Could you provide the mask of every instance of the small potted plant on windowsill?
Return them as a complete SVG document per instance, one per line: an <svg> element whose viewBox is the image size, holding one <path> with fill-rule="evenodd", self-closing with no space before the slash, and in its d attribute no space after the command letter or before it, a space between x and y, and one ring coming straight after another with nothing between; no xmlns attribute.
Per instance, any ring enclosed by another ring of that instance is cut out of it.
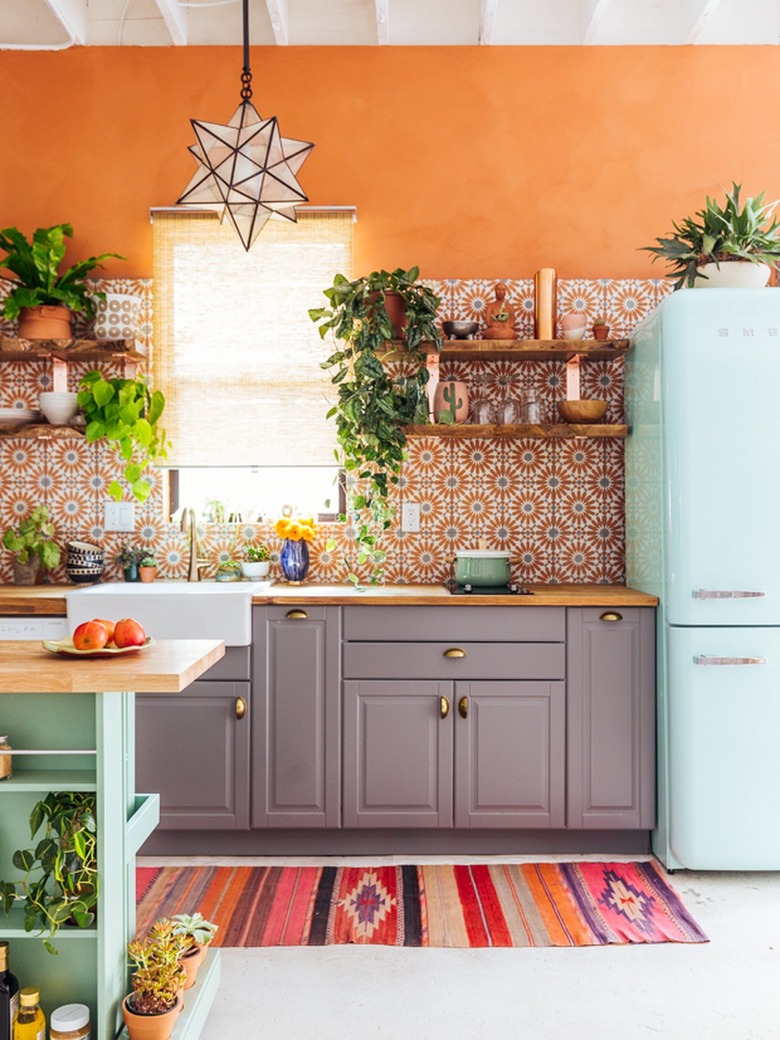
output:
<svg viewBox="0 0 780 1040"><path fill-rule="evenodd" d="M180 936L185 947L180 959L186 975L185 990L191 988L195 983L198 970L206 957L208 945L213 941L218 929L217 925L203 918L199 912L192 915L183 914L173 915L171 919L174 925L174 934Z"/></svg>
<svg viewBox="0 0 780 1040"><path fill-rule="evenodd" d="M123 1017L131 1040L145 1040L151 1035L150 1030L156 1026L160 1031L155 1036L161 1040L169 1040L183 1003L183 991L186 978L180 959L184 949L183 936L174 932L174 922L164 918L155 922L145 939L133 939L127 946L128 959L134 968L131 978L132 991L122 1002Z"/></svg>
<svg viewBox="0 0 780 1040"><path fill-rule="evenodd" d="M124 578L125 582L136 582L140 580L138 569L139 562L145 555L143 550L123 544L119 552L115 555L114 560L123 570Z"/></svg>
<svg viewBox="0 0 780 1040"><path fill-rule="evenodd" d="M13 580L15 585L31 585L40 584L43 570L51 570L59 564L61 556L61 550L52 539L55 532L54 524L49 520L48 509L44 504L34 508L28 517L21 520L16 528L9 526L3 537L3 546L14 555L14 576Z"/></svg>
<svg viewBox="0 0 780 1040"><path fill-rule="evenodd" d="M246 544L245 549L245 553L246 559L241 561L241 568L245 578L255 580L268 576L270 568L270 552L265 544L253 545Z"/></svg>
<svg viewBox="0 0 780 1040"><path fill-rule="evenodd" d="M146 553L140 560L138 566L138 571L141 582L153 582L156 577L158 566L157 560L153 554Z"/></svg>

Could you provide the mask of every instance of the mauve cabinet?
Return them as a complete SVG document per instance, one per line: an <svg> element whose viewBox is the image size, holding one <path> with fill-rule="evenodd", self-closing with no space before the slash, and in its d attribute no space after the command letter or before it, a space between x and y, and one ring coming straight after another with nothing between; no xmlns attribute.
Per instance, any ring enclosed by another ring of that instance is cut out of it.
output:
<svg viewBox="0 0 780 1040"><path fill-rule="evenodd" d="M568 608L567 613L567 827L591 829L651 829L655 822L655 611L650 608Z"/></svg>
<svg viewBox="0 0 780 1040"><path fill-rule="evenodd" d="M341 823L340 786L340 670L341 608L304 604L295 607L271 606L253 608L253 684L255 703L252 730L253 749L251 822L253 827L338 827Z"/></svg>
<svg viewBox="0 0 780 1040"><path fill-rule="evenodd" d="M249 827L249 777L251 709L249 647L227 647L224 658L180 694L136 695L136 788L160 793L160 830L237 830Z"/></svg>

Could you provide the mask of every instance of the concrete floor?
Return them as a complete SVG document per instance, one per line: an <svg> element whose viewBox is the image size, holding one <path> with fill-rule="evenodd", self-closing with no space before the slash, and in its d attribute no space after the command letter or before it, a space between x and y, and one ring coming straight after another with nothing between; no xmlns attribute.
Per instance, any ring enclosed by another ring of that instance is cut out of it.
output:
<svg viewBox="0 0 780 1040"><path fill-rule="evenodd" d="M780 873L695 873L684 871L670 876L671 884L711 941L705 944L670 944L575 948L497 949L401 949L373 946L299 948L225 949L222 953L222 983L200 1040L374 1040L497 1040L564 1040L630 1040L648 1037L682 1040L780 1040ZM433 857L414 857L417 862L436 861Z"/></svg>

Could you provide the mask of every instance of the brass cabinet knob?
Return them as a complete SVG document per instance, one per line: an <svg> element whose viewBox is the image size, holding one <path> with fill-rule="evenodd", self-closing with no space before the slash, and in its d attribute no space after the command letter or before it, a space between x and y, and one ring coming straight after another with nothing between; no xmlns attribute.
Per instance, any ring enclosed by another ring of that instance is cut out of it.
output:
<svg viewBox="0 0 780 1040"><path fill-rule="evenodd" d="M306 611L298 609L292 609L285 614L285 618L290 619L307 619L308 615Z"/></svg>
<svg viewBox="0 0 780 1040"><path fill-rule="evenodd" d="M449 701L445 696L440 696L440 716L442 719L446 719L448 715L450 710L450 706Z"/></svg>
<svg viewBox="0 0 780 1040"><path fill-rule="evenodd" d="M466 719L468 715L468 698L464 696L459 699L458 705L458 711L462 719Z"/></svg>
<svg viewBox="0 0 780 1040"><path fill-rule="evenodd" d="M442 653L445 658L466 658L466 652L463 648L453 647L449 648Z"/></svg>
<svg viewBox="0 0 780 1040"><path fill-rule="evenodd" d="M236 719L240 720L245 717L247 710L247 704L244 698L240 697L236 697L234 708Z"/></svg>
<svg viewBox="0 0 780 1040"><path fill-rule="evenodd" d="M617 622L622 620L622 615L617 612L606 612L600 615L600 620L608 622Z"/></svg>

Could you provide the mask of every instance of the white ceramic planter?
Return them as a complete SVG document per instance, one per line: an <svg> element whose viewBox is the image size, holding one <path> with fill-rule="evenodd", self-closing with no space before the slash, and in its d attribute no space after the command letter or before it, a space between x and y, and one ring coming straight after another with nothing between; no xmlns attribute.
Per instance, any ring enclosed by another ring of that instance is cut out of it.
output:
<svg viewBox="0 0 780 1040"><path fill-rule="evenodd" d="M241 561L241 566L244 576L249 579L257 579L266 577L270 569L270 561L252 562Z"/></svg>
<svg viewBox="0 0 780 1040"><path fill-rule="evenodd" d="M764 288L769 281L770 271L769 265L744 261L732 261L730 262L721 262L719 266L713 263L703 265L699 270L706 278L697 278L693 288Z"/></svg>

